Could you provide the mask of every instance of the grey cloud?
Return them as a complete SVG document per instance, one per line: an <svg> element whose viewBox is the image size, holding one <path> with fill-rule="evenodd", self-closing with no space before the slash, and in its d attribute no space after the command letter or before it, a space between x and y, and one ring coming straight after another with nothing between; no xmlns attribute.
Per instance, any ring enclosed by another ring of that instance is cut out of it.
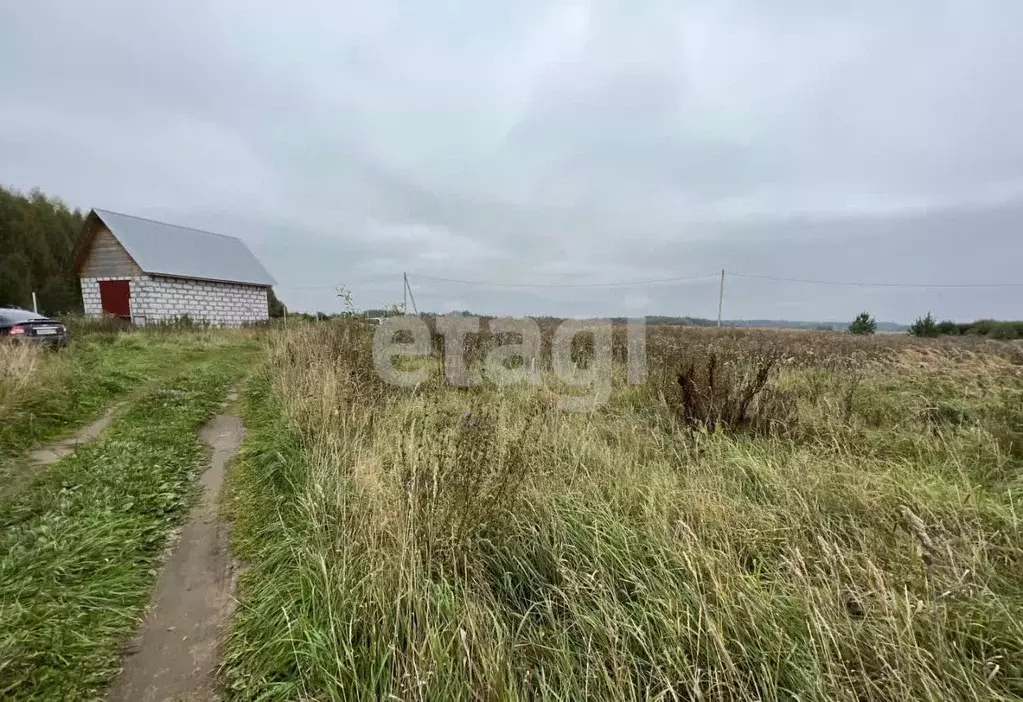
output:
<svg viewBox="0 0 1023 702"><path fill-rule="evenodd" d="M1014 281L1023 214L1022 50L1016 44L1023 6L1014 2L716 2L577 2L305 3L300 7L267 2L82 3L50 1L0 6L0 180L20 188L40 187L83 208L102 206L244 236L281 283L281 298L300 309L340 309L331 287L351 283L359 302L371 307L401 299L401 273L410 272L420 306L442 310L455 306L500 313L623 314L638 312L714 316L717 280L633 288L492 289L427 281L425 277L549 284L664 278L729 270L787 277L922 282ZM735 317L846 318L866 305L880 317L905 321L928 309L947 317L1022 316L1012 290L912 290L852 288L729 278L725 314Z"/></svg>

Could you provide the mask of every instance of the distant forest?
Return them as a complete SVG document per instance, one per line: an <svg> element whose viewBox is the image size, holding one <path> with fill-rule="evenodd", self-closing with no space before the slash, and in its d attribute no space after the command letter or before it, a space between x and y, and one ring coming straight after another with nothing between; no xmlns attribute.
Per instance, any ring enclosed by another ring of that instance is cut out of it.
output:
<svg viewBox="0 0 1023 702"><path fill-rule="evenodd" d="M32 309L32 291L37 293L39 311L46 314L82 312L81 297L79 284L72 271L72 251L86 215L78 210L71 210L60 200L47 197L36 189L26 195L0 187L0 304Z"/></svg>

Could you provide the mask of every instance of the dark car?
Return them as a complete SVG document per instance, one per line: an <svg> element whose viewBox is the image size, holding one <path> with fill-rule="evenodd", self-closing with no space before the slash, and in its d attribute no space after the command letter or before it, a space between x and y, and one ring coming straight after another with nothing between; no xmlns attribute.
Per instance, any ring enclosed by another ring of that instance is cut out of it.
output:
<svg viewBox="0 0 1023 702"><path fill-rule="evenodd" d="M11 340L42 343L57 348L68 346L68 334L65 326L59 322L33 312L17 308L0 307L0 340Z"/></svg>

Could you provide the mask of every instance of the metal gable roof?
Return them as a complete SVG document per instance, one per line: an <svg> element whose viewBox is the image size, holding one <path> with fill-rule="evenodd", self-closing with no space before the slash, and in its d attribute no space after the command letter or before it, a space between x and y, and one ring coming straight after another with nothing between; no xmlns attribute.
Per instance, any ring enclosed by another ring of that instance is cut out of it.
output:
<svg viewBox="0 0 1023 702"><path fill-rule="evenodd" d="M276 282L242 241L237 238L93 208L93 212L101 220L143 271L148 274L265 286L274 286Z"/></svg>

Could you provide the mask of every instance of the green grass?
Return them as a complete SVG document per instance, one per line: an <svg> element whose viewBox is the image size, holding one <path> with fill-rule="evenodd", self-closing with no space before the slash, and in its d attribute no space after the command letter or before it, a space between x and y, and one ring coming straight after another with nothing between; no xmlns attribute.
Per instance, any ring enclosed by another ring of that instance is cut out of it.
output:
<svg viewBox="0 0 1023 702"><path fill-rule="evenodd" d="M196 433L251 361L252 346L238 343L225 345L177 377L158 383L126 408L100 440L57 462L0 509L0 697L23 699L90 699L100 697L104 686L118 666L118 644L133 632L150 592L170 530L179 522L195 492L195 476L203 468L207 454Z"/></svg>
<svg viewBox="0 0 1023 702"><path fill-rule="evenodd" d="M0 480L8 481L17 477L17 458L40 443L53 438L94 417L114 402L144 389L148 384L201 360L227 345L239 342L230 335L206 332L169 334L134 333L105 337L93 335L75 341L70 348L56 353L40 349L20 349L8 344L0 345L0 362L9 372L0 372Z"/></svg>
<svg viewBox="0 0 1023 702"><path fill-rule="evenodd" d="M230 692L236 699L425 699L1009 700L1023 697L1023 521L1019 512L1023 459L1017 448L1023 417L1023 377L1009 361L985 355L908 349L859 368L860 384L825 365L786 369L776 383L799 399L786 431L774 435L689 431L679 426L653 386L616 389L608 406L587 415L554 410L550 382L538 387L453 389L434 382L414 390L378 392L361 372L365 349L352 348L328 330L296 330L271 344L265 371L253 379L245 411L250 433L230 482L235 547L248 561L224 667Z"/></svg>

